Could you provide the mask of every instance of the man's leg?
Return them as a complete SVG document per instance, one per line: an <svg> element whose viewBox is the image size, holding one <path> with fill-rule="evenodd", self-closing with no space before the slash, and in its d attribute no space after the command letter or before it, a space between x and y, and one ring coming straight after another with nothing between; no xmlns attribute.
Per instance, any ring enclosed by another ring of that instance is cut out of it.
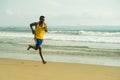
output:
<svg viewBox="0 0 120 80"><path fill-rule="evenodd" d="M30 46L26 49L29 50L31 48L35 50L39 49L35 47L37 46L33 46L29 45Z"/></svg>
<svg viewBox="0 0 120 80"><path fill-rule="evenodd" d="M43 64L47 63L44 59L42 55L42 48L43 47L39 46L39 53L42 60Z"/></svg>
<svg viewBox="0 0 120 80"><path fill-rule="evenodd" d="M46 62L45 60L44 62L44 59L42 55L42 47L40 45L42 44L42 40L40 39L35 39L36 41L36 46L31 46L30 44L27 50L29 50L31 48L35 50L38 50L39 48L39 54L42 60L43 64L47 63Z"/></svg>

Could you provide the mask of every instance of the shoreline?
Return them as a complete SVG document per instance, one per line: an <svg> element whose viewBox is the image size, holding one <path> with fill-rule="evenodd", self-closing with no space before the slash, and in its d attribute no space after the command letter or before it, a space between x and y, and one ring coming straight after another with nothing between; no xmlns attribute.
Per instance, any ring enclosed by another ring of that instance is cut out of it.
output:
<svg viewBox="0 0 120 80"><path fill-rule="evenodd" d="M106 57L92 57L80 56L76 57L78 56L72 56L58 55L44 54L44 58L46 61L53 62L57 62L70 63L85 64L96 65L107 66L120 67L120 62L119 64L120 59L118 58L114 59L116 58L112 57L114 58L110 57L112 58ZM41 60L41 59L39 55L40 54L35 53L37 54L26 54L18 53L20 54L16 53L2 53L1 55L0 53L0 58L12 59L25 60L42 61Z"/></svg>
<svg viewBox="0 0 120 80"><path fill-rule="evenodd" d="M46 64L42 64L42 62L40 61L25 60L9 59L4 58L0 58L0 80L31 80L75 80L73 79L80 80L111 80L120 80L120 75L119 77L120 71L120 67L116 67L106 66L99 65L83 64L71 63L55 62L49 62Z"/></svg>

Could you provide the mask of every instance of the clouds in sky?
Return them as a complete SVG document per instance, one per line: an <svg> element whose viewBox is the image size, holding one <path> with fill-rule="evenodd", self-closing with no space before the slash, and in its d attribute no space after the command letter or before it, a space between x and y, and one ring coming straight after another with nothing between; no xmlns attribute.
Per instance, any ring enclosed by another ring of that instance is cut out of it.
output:
<svg viewBox="0 0 120 80"><path fill-rule="evenodd" d="M12 10L8 9L5 11L6 15L14 15L14 12Z"/></svg>
<svg viewBox="0 0 120 80"><path fill-rule="evenodd" d="M40 15L45 15L46 17L46 22L50 25L80 25L78 24L85 25L120 25L120 1L118 0L1 0L0 3L1 7L0 8L0 18L1 16L2 20L0 20L0 25L6 25L7 22L7 25L19 25L21 26L28 25L30 22L37 21Z"/></svg>

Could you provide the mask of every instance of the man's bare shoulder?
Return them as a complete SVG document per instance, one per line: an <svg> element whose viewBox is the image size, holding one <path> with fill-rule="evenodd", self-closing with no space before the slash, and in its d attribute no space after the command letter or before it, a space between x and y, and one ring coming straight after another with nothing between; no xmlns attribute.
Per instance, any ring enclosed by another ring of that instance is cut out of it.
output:
<svg viewBox="0 0 120 80"><path fill-rule="evenodd" d="M29 24L32 26L36 26L38 22L34 22Z"/></svg>
<svg viewBox="0 0 120 80"><path fill-rule="evenodd" d="M37 24L39 22L32 22L34 23L30 23L33 24Z"/></svg>

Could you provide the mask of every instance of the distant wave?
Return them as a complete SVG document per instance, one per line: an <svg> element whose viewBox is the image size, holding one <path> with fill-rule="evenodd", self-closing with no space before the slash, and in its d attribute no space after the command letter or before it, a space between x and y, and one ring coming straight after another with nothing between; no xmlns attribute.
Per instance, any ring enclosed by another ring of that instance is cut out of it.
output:
<svg viewBox="0 0 120 80"><path fill-rule="evenodd" d="M64 26L62 27L49 27L48 33L45 34L45 39L53 40L72 41L90 42L99 43L115 43L120 44L120 28L118 25L117 27L113 26L109 27L101 26L100 27L94 26L74 26L68 27ZM0 27L0 38L33 38L34 36L31 32L30 28L28 27Z"/></svg>
<svg viewBox="0 0 120 80"><path fill-rule="evenodd" d="M32 37L34 36L30 33L24 32L2 32L4 31L0 32L0 38L19 38L24 37L29 38L27 37Z"/></svg>
<svg viewBox="0 0 120 80"><path fill-rule="evenodd" d="M59 30L55 30L53 31L49 31L49 33L58 34L67 34L74 35L78 35L91 36L119 36L120 38L120 32L106 32L100 31L102 32L98 31L91 31L77 30L69 30L71 31L67 30L68 31L61 30L63 31Z"/></svg>
<svg viewBox="0 0 120 80"><path fill-rule="evenodd" d="M47 37L46 35L47 40L48 39L60 40L77 41L87 42L91 42L106 43L120 43L120 32L106 32L100 31L102 32L98 31L88 31L78 30L74 30L72 31L50 31Z"/></svg>
<svg viewBox="0 0 120 80"><path fill-rule="evenodd" d="M105 43L119 43L120 45L120 32L116 32L112 33L108 32L96 32L82 31L70 32L70 34L66 33L68 34L61 32L59 34L59 30L58 32L52 32L54 31L47 33L45 35L45 39L55 40L70 41L77 41L86 42L90 42ZM32 38L35 36L31 33L25 32L0 32L0 38ZM80 32L79 33L78 35L74 34L71 33L77 33L75 32Z"/></svg>

